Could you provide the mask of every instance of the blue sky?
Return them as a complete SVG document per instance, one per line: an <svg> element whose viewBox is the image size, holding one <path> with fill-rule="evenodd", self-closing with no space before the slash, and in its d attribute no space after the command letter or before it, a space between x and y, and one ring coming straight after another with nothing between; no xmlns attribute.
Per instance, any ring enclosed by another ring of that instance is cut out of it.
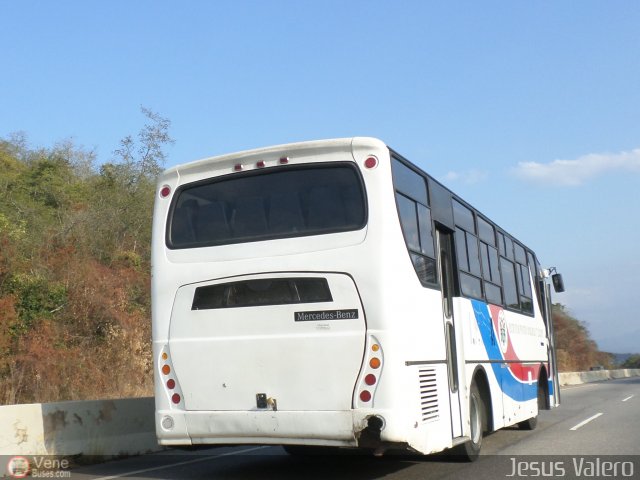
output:
<svg viewBox="0 0 640 480"><path fill-rule="evenodd" d="M167 149L169 165L223 153L293 141L361 135L378 137L443 182L537 252L542 262L563 272L568 292L554 297L587 324L601 349L619 352L640 351L640 322L633 300L640 290L639 229L640 125L640 5L636 0L551 2L497 1L274 1L19 1L0 0L0 45L2 72L0 76L0 138L23 130L32 147L52 145L67 138L97 153L99 161L108 161L122 136L136 133L142 125L141 104L170 119L175 144Z"/></svg>

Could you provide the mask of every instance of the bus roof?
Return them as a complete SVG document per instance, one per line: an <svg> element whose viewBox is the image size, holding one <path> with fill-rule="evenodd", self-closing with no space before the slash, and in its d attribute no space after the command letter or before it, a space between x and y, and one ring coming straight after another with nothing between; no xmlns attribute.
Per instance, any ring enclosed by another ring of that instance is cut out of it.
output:
<svg viewBox="0 0 640 480"><path fill-rule="evenodd" d="M386 144L378 139L370 137L351 137L344 138L310 141L292 143L247 150L206 158L177 165L166 170L161 174L160 179L177 174L195 173L200 170L213 164L219 165L227 163L232 164L240 157L249 162L255 159L256 161L272 156L294 153L299 156L310 156L322 152L350 152L359 147L387 148Z"/></svg>

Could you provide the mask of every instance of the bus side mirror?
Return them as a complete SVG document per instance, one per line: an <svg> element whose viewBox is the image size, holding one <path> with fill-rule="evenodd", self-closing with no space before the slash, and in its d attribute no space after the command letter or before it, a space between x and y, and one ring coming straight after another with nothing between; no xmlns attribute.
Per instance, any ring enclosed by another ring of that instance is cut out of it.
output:
<svg viewBox="0 0 640 480"><path fill-rule="evenodd" d="M552 281L554 288L555 292L560 293L564 292L565 290L563 279L561 274L556 273L552 275Z"/></svg>

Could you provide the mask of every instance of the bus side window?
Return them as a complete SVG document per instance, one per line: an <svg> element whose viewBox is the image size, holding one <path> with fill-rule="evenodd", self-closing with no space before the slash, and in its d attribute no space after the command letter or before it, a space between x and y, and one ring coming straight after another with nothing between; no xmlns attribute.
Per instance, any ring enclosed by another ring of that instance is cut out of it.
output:
<svg viewBox="0 0 640 480"><path fill-rule="evenodd" d="M508 308L515 309L519 309L518 292L518 287L517 287L514 263L507 258L501 257L500 260L504 291L504 296L505 304Z"/></svg>

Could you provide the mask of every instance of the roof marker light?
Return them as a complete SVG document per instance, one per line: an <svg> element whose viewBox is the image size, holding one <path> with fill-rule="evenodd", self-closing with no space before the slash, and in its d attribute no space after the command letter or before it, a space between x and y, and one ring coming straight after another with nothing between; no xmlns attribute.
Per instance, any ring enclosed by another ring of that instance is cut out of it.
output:
<svg viewBox="0 0 640 480"><path fill-rule="evenodd" d="M165 185L161 188L160 193L161 198L165 198L169 196L171 192L171 190L170 186L166 185Z"/></svg>
<svg viewBox="0 0 640 480"><path fill-rule="evenodd" d="M279 163L282 165L288 164L289 162L289 158L287 157L282 157L279 159Z"/></svg>
<svg viewBox="0 0 640 480"><path fill-rule="evenodd" d="M263 168L267 165L266 164L263 160L256 162L256 166L259 168Z"/></svg>
<svg viewBox="0 0 640 480"><path fill-rule="evenodd" d="M365 160L364 164L367 169L372 169L376 167L378 163L378 159L374 156L370 156Z"/></svg>
<svg viewBox="0 0 640 480"><path fill-rule="evenodd" d="M233 169L234 169L235 172L239 172L243 170L243 168L242 164L235 164Z"/></svg>

